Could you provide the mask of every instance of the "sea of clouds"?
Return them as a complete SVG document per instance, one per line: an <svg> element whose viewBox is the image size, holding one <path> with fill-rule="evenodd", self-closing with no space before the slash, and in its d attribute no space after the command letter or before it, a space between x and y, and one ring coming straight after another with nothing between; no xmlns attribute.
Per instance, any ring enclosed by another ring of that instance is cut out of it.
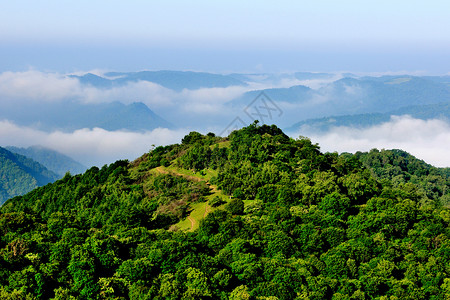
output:
<svg viewBox="0 0 450 300"><path fill-rule="evenodd" d="M274 83L255 81L246 86L235 86L224 88L203 88L195 90L186 89L178 92L163 87L154 83L141 81L106 89L81 84L78 79L70 77L65 74L51 73L30 70L23 72L0 72L0 109L13 105L18 105L26 110L29 103L64 101L68 99L88 103L97 103L119 101L125 103L142 102L162 117L175 124L181 124L177 129L158 128L148 132L110 131L99 128L88 129L84 128L69 132L56 131L48 132L31 127L20 126L7 118L0 119L0 146L10 146L27 147L33 145L40 145L48 147L70 156L88 166L94 165L101 166L119 159L135 159L156 145L179 143L184 135L194 130L204 133L211 131L219 134L234 117L242 115L242 111L234 111L227 103L248 91L266 88L285 87L302 84L316 89L339 77L325 80L305 80L287 79ZM450 124L441 120L420 120L405 116L395 116L388 122L368 128L336 127L325 133L312 133L308 136L321 146L322 151L345 152L367 151L373 148L383 149L402 149L431 164L442 167L450 167ZM294 110L296 105L279 104L286 113ZM295 132L292 137L309 134L306 132ZM272 122L285 126L281 118ZM101 76L102 71L93 71Z"/></svg>

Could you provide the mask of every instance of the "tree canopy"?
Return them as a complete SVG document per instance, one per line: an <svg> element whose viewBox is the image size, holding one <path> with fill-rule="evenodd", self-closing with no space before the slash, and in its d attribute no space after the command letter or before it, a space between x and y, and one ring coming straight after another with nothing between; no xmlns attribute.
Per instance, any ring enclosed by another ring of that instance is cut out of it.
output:
<svg viewBox="0 0 450 300"><path fill-rule="evenodd" d="M321 153L318 145L303 137L296 139L289 138L277 127L254 123L223 138L211 134L189 133L180 144L157 147L133 162L119 161L101 168L94 167L79 175L66 174L64 178L19 197L8 200L0 209L0 298L57 299L399 299L445 299L450 297L450 248L448 196L448 176L445 171L425 164L399 150L351 154ZM202 207L199 227L183 229L182 222L193 222L197 207Z"/></svg>

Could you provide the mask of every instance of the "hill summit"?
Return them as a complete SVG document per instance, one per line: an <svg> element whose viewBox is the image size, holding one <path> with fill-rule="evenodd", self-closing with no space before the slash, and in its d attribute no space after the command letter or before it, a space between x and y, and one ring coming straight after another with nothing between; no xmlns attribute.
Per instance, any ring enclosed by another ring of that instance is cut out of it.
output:
<svg viewBox="0 0 450 300"><path fill-rule="evenodd" d="M1 250L0 296L5 297L107 299L341 299L444 299L450 296L449 245L450 212L447 208L450 184L448 170L435 168L401 151L374 150L368 153L347 154L321 153L319 146L305 137L291 139L275 126L259 125L255 122L225 138L193 132L184 137L180 144L156 147L135 161L118 161L102 168L93 167L81 175L72 176L68 174L55 183L39 188L24 196L11 199L0 209Z"/></svg>

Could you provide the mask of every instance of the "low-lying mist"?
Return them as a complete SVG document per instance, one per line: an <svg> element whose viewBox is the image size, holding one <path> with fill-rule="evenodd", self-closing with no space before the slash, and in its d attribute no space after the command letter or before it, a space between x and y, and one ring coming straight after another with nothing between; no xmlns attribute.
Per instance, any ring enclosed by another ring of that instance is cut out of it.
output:
<svg viewBox="0 0 450 300"><path fill-rule="evenodd" d="M351 107L354 100L368 92L358 85L333 85L334 82L343 78L343 74L331 74L321 78L311 73L303 73L300 79L291 74L272 75L264 74L238 74L233 76L245 81L244 85L173 90L149 81L139 80L120 85L108 87L101 87L90 84L82 84L78 79L67 74L51 73L30 70L23 72L5 72L0 74L0 146L12 146L27 147L33 145L43 145L70 156L87 166L108 164L118 159L134 159L151 149L153 145L163 145L180 142L182 137L191 131L198 131L202 133L212 132L226 136L229 129L236 125L241 127L251 123L258 118L261 123L275 124L282 128L286 128L299 121L314 117L329 115L333 109L341 104ZM443 167L450 167L450 124L444 119L432 119L424 120L407 116L395 116L388 122L368 127L343 126L331 127L328 131L319 133L313 131L303 130L288 133L291 137L307 136L321 147L322 151L345 152L368 151L373 148L386 149L398 148L407 151L433 165ZM45 131L40 124L46 120L38 120L25 124L15 120L13 115L7 113L13 108L20 108L20 114L26 117L29 110L42 104L63 103L69 100L83 105L116 102L127 104L135 102L142 102L158 115L176 126L172 128L158 128L150 130L133 131L126 129L113 131L97 127L87 128L81 127L74 130L53 129ZM309 88L312 92L312 96L303 102L275 101L280 113L269 117L270 111L255 103L254 108L259 109L259 115L245 113L244 108L251 103L251 93L266 89L281 89L274 91L282 96L290 87L303 85L307 93ZM104 76L102 71L93 71L99 75ZM239 120L238 124L232 124L232 120Z"/></svg>

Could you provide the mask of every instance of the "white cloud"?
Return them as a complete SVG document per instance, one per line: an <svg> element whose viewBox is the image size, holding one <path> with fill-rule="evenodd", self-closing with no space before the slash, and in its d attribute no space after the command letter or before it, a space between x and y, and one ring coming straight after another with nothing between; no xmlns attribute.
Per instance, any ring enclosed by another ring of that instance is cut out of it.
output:
<svg viewBox="0 0 450 300"><path fill-rule="evenodd" d="M141 81L136 82L130 82L126 85L114 87L107 89L102 89L91 86L81 85L80 86L79 98L81 102L88 103L93 103L112 102L116 101L128 104L134 102L142 102L151 108L169 107L174 105L174 99L176 96L176 92L151 82Z"/></svg>
<svg viewBox="0 0 450 300"><path fill-rule="evenodd" d="M0 98L4 102L11 100L16 102L26 103L29 101L63 101L69 99L76 99L83 103L95 103L119 101L124 103L139 102L143 102L152 107L168 106L173 105L173 99L177 94L171 90L154 83L142 81L138 82L131 82L126 85L105 89L98 88L88 85L81 84L78 79L61 74L55 73L48 73L31 70L24 72L8 72L0 73Z"/></svg>
<svg viewBox="0 0 450 300"><path fill-rule="evenodd" d="M249 90L249 87L243 86L229 86L231 87L211 88L202 88L195 90L184 89L181 93L177 95L176 100L184 112L199 114L209 113L216 114L222 114L227 108L223 105L227 102L240 96Z"/></svg>
<svg viewBox="0 0 450 300"><path fill-rule="evenodd" d="M10 99L21 99L38 101L57 101L66 98L80 95L80 88L78 80L55 73L47 73L31 70L30 71L20 72L4 72L0 74L0 96L3 100Z"/></svg>
<svg viewBox="0 0 450 300"><path fill-rule="evenodd" d="M184 135L188 133L187 130L172 130L159 128L154 130L142 133L121 131L108 131L100 128L88 129L82 129L69 133L57 131L49 133L37 130L27 127L20 127L8 121L0 121L0 139L2 146L13 145L13 146L26 147L33 145L42 145L63 153L88 166L95 165L100 166L111 163L119 159L128 159L132 160L149 151L153 144L157 146L175 143L179 143Z"/></svg>
<svg viewBox="0 0 450 300"><path fill-rule="evenodd" d="M211 113L220 113L223 109L223 104L239 96L247 91L256 87L233 86L222 88L203 88L195 90L184 89L180 93L154 83L145 81L131 82L121 86L116 86L109 88L99 88L89 85L81 84L78 79L69 77L63 74L55 73L48 73L31 70L23 72L8 72L0 73L0 110L2 104L14 103L16 105L22 105L26 110L26 103L33 102L63 101L69 99L74 99L84 103L98 103L118 101L123 103L142 102L152 109L168 110L172 113L192 113L196 114ZM101 74L99 69L94 73Z"/></svg>
<svg viewBox="0 0 450 300"><path fill-rule="evenodd" d="M89 85L82 84L75 78L68 77L66 74L41 72L32 70L24 72L5 72L0 74L0 111L8 112L12 105L19 106L26 112L27 105L31 100L35 103L53 101L76 100L82 103L100 103L117 101L127 104L134 102L143 102L151 109L164 118L178 126L189 126L205 128L209 123L220 124L242 112L241 109L231 108L226 103L241 96L245 92L270 88L282 88L302 84L319 87L333 79L300 81L288 74L280 79L264 80L255 75L255 81L250 82L245 86L238 86L207 88L202 88L194 90L185 89L179 92L169 89L155 83L145 81L131 82L121 86L114 86L110 88L99 88ZM300 104L295 109L299 110L318 104L316 102ZM100 70L93 70L89 72L102 76L104 72ZM326 96L314 101L329 101ZM286 105L286 111L293 111L290 105ZM84 71L71 74L84 75Z"/></svg>
<svg viewBox="0 0 450 300"><path fill-rule="evenodd" d="M368 151L373 148L384 149L402 149L423 160L426 162L438 167L450 167L450 124L441 120L425 120L415 119L408 116L393 116L391 120L385 123L368 128L362 129L347 127L335 127L328 132L323 134L309 134L306 132L302 132L298 135L307 135L315 142L319 143L322 151L330 151L345 152Z"/></svg>

